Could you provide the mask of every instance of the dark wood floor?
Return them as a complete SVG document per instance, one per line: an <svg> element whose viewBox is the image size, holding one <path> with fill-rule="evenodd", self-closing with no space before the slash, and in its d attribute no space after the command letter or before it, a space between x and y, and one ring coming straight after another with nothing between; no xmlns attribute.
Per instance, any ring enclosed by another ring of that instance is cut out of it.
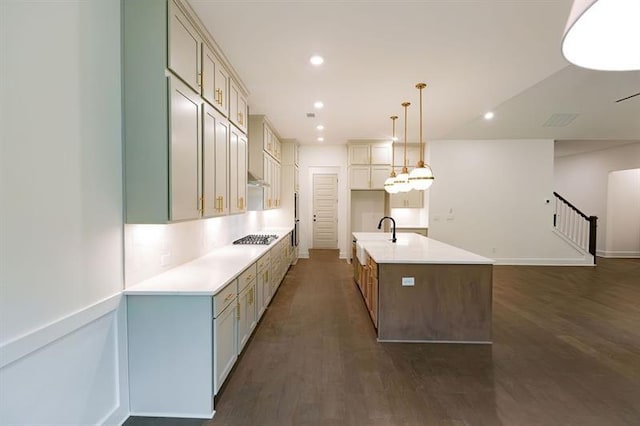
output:
<svg viewBox="0 0 640 426"><path fill-rule="evenodd" d="M124 425L222 426L227 425L440 425L640 425L640 259L599 259L598 267L494 267L494 300L493 345L413 344L378 344L365 307L352 278L351 268L332 251L313 251L311 258L293 266L216 402L216 415L212 421L175 419L131 418Z"/></svg>

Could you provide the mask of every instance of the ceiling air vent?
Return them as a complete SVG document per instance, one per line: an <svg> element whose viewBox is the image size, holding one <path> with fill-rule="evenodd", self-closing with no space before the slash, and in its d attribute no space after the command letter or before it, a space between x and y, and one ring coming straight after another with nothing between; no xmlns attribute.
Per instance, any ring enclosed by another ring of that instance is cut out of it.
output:
<svg viewBox="0 0 640 426"><path fill-rule="evenodd" d="M578 115L574 113L556 113L551 115L543 125L543 127L564 127L569 125Z"/></svg>
<svg viewBox="0 0 640 426"><path fill-rule="evenodd" d="M306 112L306 117L309 118L315 118L315 113L311 112L307 113Z"/></svg>

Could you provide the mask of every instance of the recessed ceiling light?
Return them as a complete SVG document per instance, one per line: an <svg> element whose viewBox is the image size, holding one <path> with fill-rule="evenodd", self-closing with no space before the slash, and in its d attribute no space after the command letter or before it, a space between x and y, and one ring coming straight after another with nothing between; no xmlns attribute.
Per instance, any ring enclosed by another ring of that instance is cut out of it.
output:
<svg viewBox="0 0 640 426"><path fill-rule="evenodd" d="M398 137L392 137L392 141L396 142L397 140L398 142Z"/></svg>
<svg viewBox="0 0 640 426"><path fill-rule="evenodd" d="M314 102L314 107L317 109L322 109L324 106L323 102L319 101L315 101L317 102Z"/></svg>
<svg viewBox="0 0 640 426"><path fill-rule="evenodd" d="M314 55L309 60L312 65L317 66L323 64L324 60L324 59L322 56L318 55Z"/></svg>
<svg viewBox="0 0 640 426"><path fill-rule="evenodd" d="M324 126L320 124L316 126L316 129L319 130L323 130L324 128Z"/></svg>
<svg viewBox="0 0 640 426"><path fill-rule="evenodd" d="M492 120L494 117L494 113L490 111L484 114L484 119L487 120Z"/></svg>
<svg viewBox="0 0 640 426"><path fill-rule="evenodd" d="M323 142L324 140L324 138L322 137L318 137L317 140L319 142Z"/></svg>

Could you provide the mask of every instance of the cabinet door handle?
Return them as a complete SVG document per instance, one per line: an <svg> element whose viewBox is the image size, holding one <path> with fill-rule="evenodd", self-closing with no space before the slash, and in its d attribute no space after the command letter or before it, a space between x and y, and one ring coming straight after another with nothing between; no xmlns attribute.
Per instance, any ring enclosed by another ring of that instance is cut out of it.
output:
<svg viewBox="0 0 640 426"><path fill-rule="evenodd" d="M237 309L237 318L239 321L241 317L240 310L240 303L238 302L236 307Z"/></svg>
<svg viewBox="0 0 640 426"><path fill-rule="evenodd" d="M197 75L197 84L200 89L203 85L203 76L201 72L200 71Z"/></svg>

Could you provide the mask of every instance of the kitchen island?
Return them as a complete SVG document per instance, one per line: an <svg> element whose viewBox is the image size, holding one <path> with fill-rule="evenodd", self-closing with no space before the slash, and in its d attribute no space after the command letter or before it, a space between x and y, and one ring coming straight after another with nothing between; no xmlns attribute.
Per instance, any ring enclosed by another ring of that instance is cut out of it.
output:
<svg viewBox="0 0 640 426"><path fill-rule="evenodd" d="M380 341L476 343L491 343L492 287L493 260L418 234L398 234L396 243L391 243L391 233L371 232L355 232L353 249L354 277L362 293Z"/></svg>

